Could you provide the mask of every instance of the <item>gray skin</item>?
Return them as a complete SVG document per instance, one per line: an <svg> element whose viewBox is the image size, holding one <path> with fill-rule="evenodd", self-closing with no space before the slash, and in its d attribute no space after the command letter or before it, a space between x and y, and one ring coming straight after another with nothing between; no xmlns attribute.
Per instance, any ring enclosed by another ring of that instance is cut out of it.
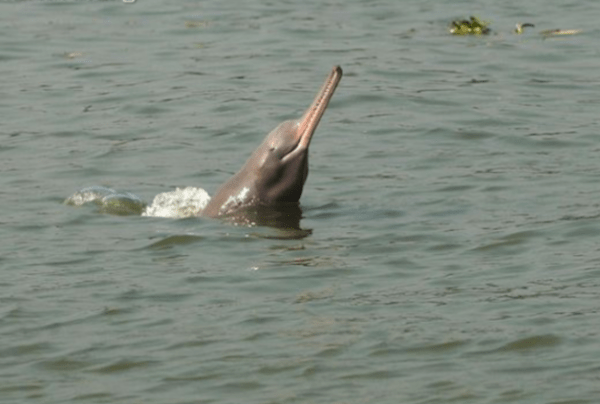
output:
<svg viewBox="0 0 600 404"><path fill-rule="evenodd" d="M298 203L308 174L308 148L313 135L342 76L342 70L339 66L335 66L323 85L312 104L299 120L290 120L282 123L269 133L264 141L254 152L242 168L219 189L204 210L198 214L211 217L229 216L244 208L262 206L272 206L282 203Z"/></svg>

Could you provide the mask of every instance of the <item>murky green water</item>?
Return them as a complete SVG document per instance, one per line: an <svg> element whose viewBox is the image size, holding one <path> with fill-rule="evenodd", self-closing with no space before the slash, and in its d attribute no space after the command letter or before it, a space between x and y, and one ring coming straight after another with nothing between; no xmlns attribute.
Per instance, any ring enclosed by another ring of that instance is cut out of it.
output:
<svg viewBox="0 0 600 404"><path fill-rule="evenodd" d="M554 403L595 403L600 395L600 319L600 161L597 20L600 2L529 2L374 2L362 1L285 3L201 1L33 1L0 1L0 202L0 402L5 403ZM313 232L303 239L278 239L272 228L235 226L209 219L168 219L100 214L94 206L75 208L61 203L77 189L97 185L134 193L148 202L159 193L187 186L204 187L210 194L237 169L268 132L282 120L299 117L333 65L341 64L346 73L311 145L311 170L302 199L302 228ZM450 37L445 30L450 20L475 14L491 21L495 35L487 37ZM542 39L540 29L583 29L579 35ZM537 27L517 36L510 34L516 22L533 22Z"/></svg>

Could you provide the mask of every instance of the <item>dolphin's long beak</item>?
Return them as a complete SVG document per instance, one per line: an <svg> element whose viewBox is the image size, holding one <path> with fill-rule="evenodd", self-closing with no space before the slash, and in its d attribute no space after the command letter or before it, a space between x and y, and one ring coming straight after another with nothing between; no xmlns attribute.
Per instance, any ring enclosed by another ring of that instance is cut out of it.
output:
<svg viewBox="0 0 600 404"><path fill-rule="evenodd" d="M316 97L311 105L299 121L298 131L299 141L297 148L304 149L308 148L312 137L321 119L336 88L342 77L342 70L340 66L335 66L327 78L325 82L319 91Z"/></svg>

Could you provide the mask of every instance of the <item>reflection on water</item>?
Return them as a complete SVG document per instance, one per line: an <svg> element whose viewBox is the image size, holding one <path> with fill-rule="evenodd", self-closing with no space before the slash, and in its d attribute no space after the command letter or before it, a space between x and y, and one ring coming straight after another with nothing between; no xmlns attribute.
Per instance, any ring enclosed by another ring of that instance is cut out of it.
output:
<svg viewBox="0 0 600 404"><path fill-rule="evenodd" d="M260 229L252 234L262 238L283 239L300 239L306 237L312 233L312 229L300 229L300 221L302 217L302 210L298 203L280 203L272 206L262 206L262 205L244 208L237 211L233 214L227 216L223 219L229 223L238 226L261 227L266 229Z"/></svg>

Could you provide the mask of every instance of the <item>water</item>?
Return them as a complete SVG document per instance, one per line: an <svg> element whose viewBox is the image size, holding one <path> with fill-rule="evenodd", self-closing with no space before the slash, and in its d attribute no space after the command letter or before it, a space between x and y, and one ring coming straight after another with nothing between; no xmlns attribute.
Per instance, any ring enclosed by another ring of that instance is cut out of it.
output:
<svg viewBox="0 0 600 404"><path fill-rule="evenodd" d="M443 403L595 403L600 392L598 312L600 308L598 92L597 2L499 2L367 1L282 3L202 1L33 1L0 1L0 156L2 211L0 233L0 396L3 403ZM102 214L93 206L76 208L62 204L66 197L87 186L102 186L133 193L149 203L157 194L193 185L213 193L281 120L299 117L334 64L346 72L311 145L311 170L302 199L304 238L285 238L276 228L239 226L208 219L172 219ZM491 22L495 35L480 38L447 36L448 22L473 14ZM583 30L580 35L542 39L538 31L557 28ZM517 21L537 24L520 37L510 33Z"/></svg>

